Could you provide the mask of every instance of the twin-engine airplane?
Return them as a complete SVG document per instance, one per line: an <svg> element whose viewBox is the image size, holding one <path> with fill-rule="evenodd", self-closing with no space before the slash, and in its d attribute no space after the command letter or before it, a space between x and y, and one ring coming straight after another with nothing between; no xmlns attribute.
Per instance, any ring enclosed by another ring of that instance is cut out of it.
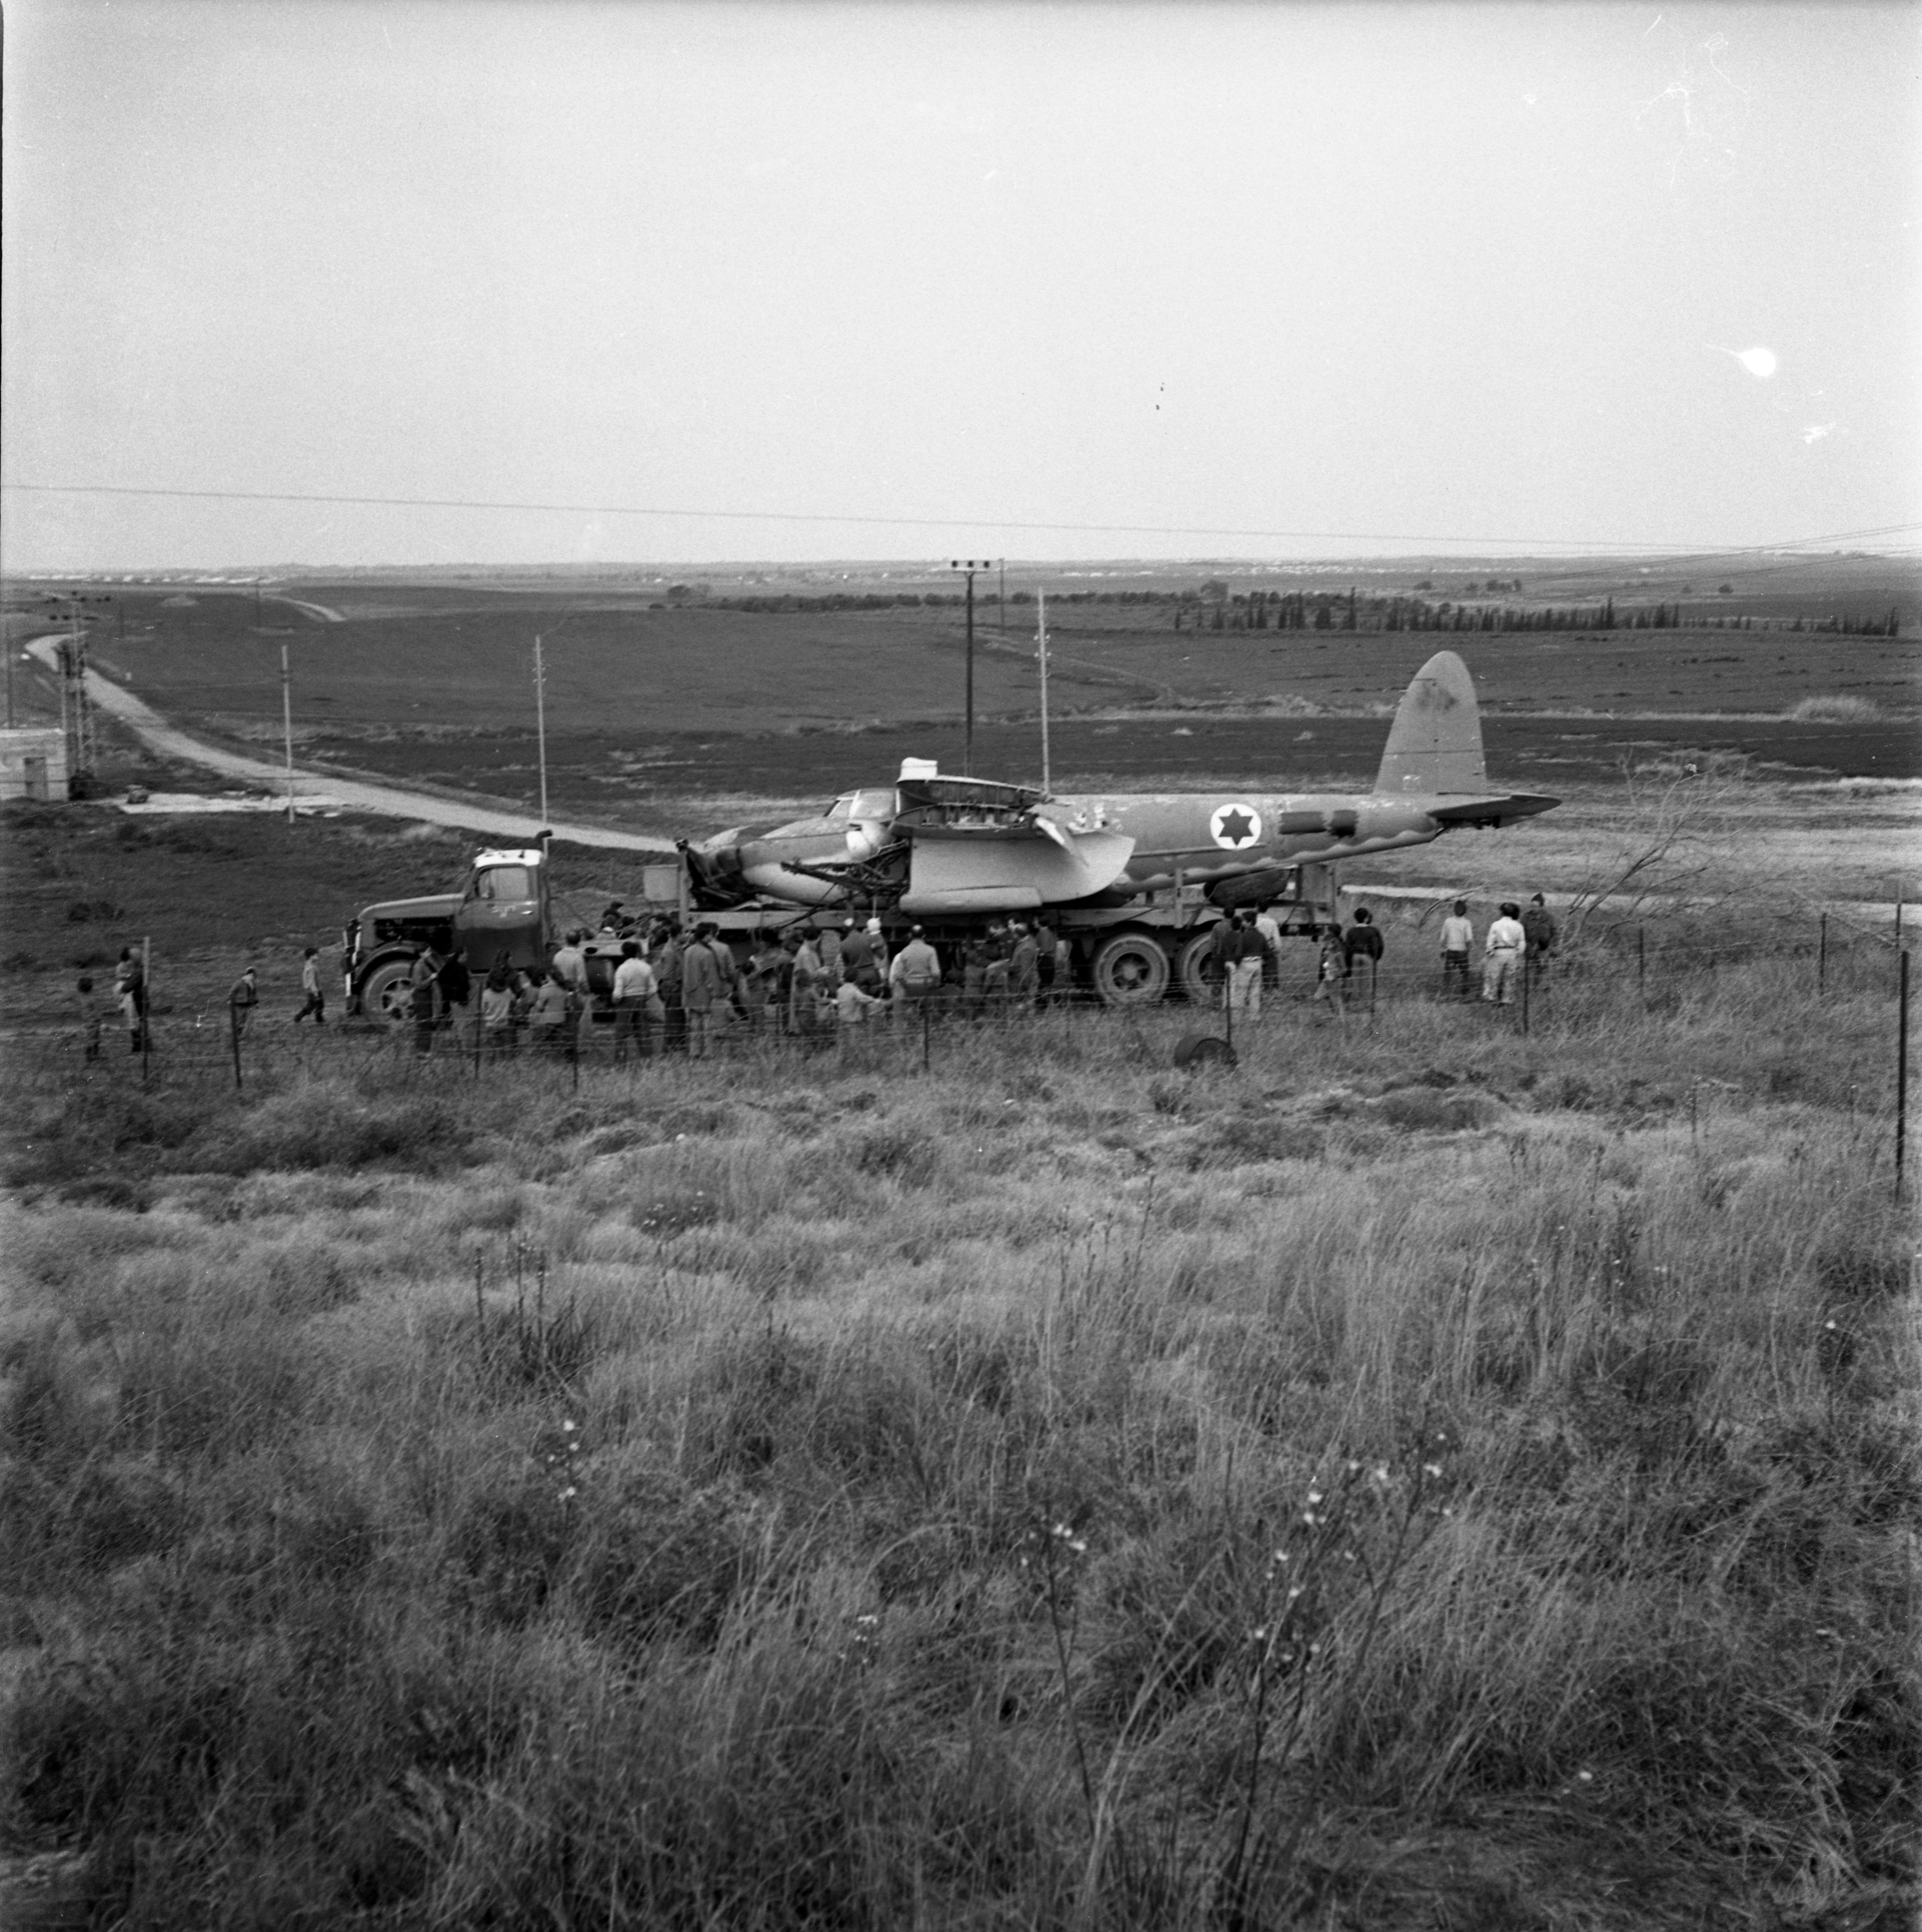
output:
<svg viewBox="0 0 1922 1932"><path fill-rule="evenodd" d="M1117 904L1181 882L1201 885L1219 901L1260 896L1260 876L1308 862L1323 863L1422 844L1457 826L1493 826L1552 808L1555 798L1493 790L1486 776L1478 707L1467 668L1453 652L1434 655L1413 678L1397 710L1373 790L1365 794L1258 794L1251 790L1055 796L1028 787L941 775L932 760L906 760L896 784L849 792L819 815L758 832L738 827L686 850L702 903L719 908L758 897L812 907L893 907L912 917Z"/></svg>

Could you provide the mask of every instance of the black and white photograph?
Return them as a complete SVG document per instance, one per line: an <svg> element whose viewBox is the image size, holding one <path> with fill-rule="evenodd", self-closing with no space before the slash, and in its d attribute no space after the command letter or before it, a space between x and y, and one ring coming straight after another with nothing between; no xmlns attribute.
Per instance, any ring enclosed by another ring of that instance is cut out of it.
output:
<svg viewBox="0 0 1922 1932"><path fill-rule="evenodd" d="M1905 0L11 0L0 32L0 1926L195 1932L1912 1932L1922 1912L1922 1263L1910 1007L1922 836L1922 5Z"/></svg>

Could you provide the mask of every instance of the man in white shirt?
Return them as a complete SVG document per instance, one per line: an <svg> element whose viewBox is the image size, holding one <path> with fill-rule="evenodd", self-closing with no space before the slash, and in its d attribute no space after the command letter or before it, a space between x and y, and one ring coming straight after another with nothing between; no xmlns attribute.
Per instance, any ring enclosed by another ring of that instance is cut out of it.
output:
<svg viewBox="0 0 1922 1932"><path fill-rule="evenodd" d="M1502 902L1499 916L1490 926L1485 944L1482 997L1485 1001L1504 1005L1512 1004L1516 976L1526 944L1526 934L1519 917L1519 906L1513 902Z"/></svg>
<svg viewBox="0 0 1922 1932"><path fill-rule="evenodd" d="M1458 898L1454 902L1452 914L1444 921L1441 932L1442 984L1444 997L1452 992L1462 997L1469 995L1469 963L1474 943L1474 928L1467 916L1467 902Z"/></svg>
<svg viewBox="0 0 1922 1932"><path fill-rule="evenodd" d="M622 958L614 973L611 991L614 1015L614 1056L617 1064L626 1060L629 1040L633 1042L637 1058L647 1058L649 1048L649 1003L657 996L657 980L652 966L641 956L638 943L630 939L622 943Z"/></svg>
<svg viewBox="0 0 1922 1932"><path fill-rule="evenodd" d="M1263 983L1271 989L1278 987L1278 969L1281 956L1281 927L1273 915L1272 905L1263 905L1255 914L1254 925L1266 950L1263 974Z"/></svg>
<svg viewBox="0 0 1922 1932"><path fill-rule="evenodd" d="M585 956L581 948L582 933L578 929L569 929L565 934L563 944L553 954L551 963L554 969L560 974L563 983L578 993L587 991L587 972Z"/></svg>
<svg viewBox="0 0 1922 1932"><path fill-rule="evenodd" d="M903 1018L908 1004L926 1000L938 988L942 974L938 954L925 938L922 926L913 926L909 940L890 963L888 977L894 1003L895 1018Z"/></svg>

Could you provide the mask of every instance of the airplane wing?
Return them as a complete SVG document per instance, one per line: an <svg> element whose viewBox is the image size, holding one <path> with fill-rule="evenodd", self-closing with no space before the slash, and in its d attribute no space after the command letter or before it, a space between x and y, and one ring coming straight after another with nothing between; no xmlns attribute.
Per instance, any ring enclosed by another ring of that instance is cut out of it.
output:
<svg viewBox="0 0 1922 1932"><path fill-rule="evenodd" d="M1122 874L1135 848L1133 838L1108 832L1068 834L1031 818L1023 825L944 836L921 828L912 838L907 889L899 902L902 910L912 916L1029 909L1083 898L1104 890Z"/></svg>
<svg viewBox="0 0 1922 1932"><path fill-rule="evenodd" d="M1494 827L1511 820L1545 812L1560 804L1557 799L1542 795L1511 794L1468 797L1444 796L1419 801L1419 808L1443 825Z"/></svg>

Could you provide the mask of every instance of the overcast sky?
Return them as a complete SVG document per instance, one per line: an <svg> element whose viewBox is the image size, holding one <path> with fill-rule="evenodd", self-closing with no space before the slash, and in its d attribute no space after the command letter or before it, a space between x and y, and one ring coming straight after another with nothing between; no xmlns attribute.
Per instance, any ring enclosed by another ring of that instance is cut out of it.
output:
<svg viewBox="0 0 1922 1932"><path fill-rule="evenodd" d="M5 482L740 514L640 515L5 492L8 568L275 562L1338 554L1402 548L1758 544L1902 524L1922 518L1920 10L1912 6L620 5L450 0L8 0L5 86Z"/></svg>

